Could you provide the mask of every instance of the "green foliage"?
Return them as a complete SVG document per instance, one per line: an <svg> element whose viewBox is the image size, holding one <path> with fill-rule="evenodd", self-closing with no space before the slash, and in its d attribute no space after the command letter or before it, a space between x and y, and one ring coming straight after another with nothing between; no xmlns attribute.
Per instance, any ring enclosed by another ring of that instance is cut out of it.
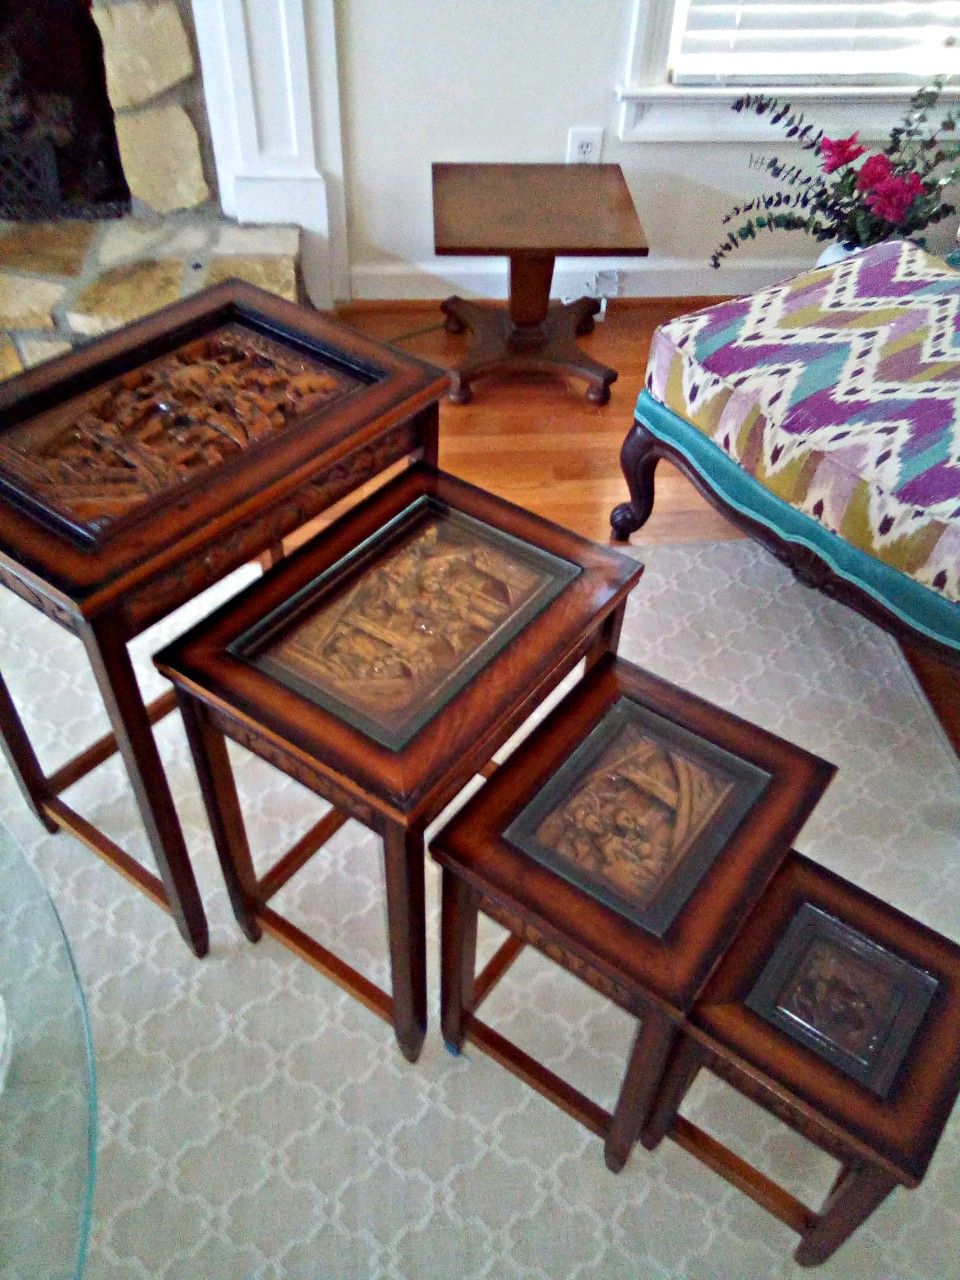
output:
<svg viewBox="0 0 960 1280"><path fill-rule="evenodd" d="M735 112L752 112L783 131L787 139L820 159L820 172L810 173L803 166L774 157L766 161L765 170L780 183L776 192L756 195L724 215L725 237L710 259L717 268L724 257L761 230L801 230L821 241L837 241L863 247L893 236L910 237L956 212L954 205L943 198L946 189L960 182L960 112L953 106L931 124L945 81L939 78L914 94L901 121L893 128L886 144L877 155L886 157L894 183L914 175L923 185L906 207L877 200L875 189L858 186L859 169L874 157L856 144L852 159L835 161L836 143L827 138L788 103L760 94L745 94L732 105Z"/></svg>

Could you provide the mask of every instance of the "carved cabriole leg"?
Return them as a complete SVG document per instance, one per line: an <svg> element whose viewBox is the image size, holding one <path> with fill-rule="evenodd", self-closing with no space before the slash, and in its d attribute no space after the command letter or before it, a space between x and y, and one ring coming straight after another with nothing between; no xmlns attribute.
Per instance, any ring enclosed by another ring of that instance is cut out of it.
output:
<svg viewBox="0 0 960 1280"><path fill-rule="evenodd" d="M171 911L182 936L197 956L205 955L209 946L208 928L197 886L172 798L126 646L108 622L86 626L80 633L136 797L139 809Z"/></svg>
<svg viewBox="0 0 960 1280"><path fill-rule="evenodd" d="M645 1149L654 1150L668 1133L684 1097L707 1056L705 1050L688 1036L679 1036L650 1108L648 1118L641 1126L640 1139Z"/></svg>
<svg viewBox="0 0 960 1280"><path fill-rule="evenodd" d="M628 488L631 500L614 508L610 518L614 539L624 541L644 524L652 511L654 499L654 475L659 456L655 450L658 444L656 437L639 421L635 421L624 442L620 456L621 466Z"/></svg>
<svg viewBox="0 0 960 1280"><path fill-rule="evenodd" d="M422 831L407 829L391 823L385 830L383 839L394 1029L402 1052L409 1061L415 1062L420 1054L427 1027L424 877L424 845Z"/></svg>
<svg viewBox="0 0 960 1280"><path fill-rule="evenodd" d="M619 1172L624 1166L650 1109L664 1066L677 1034L675 1024L660 1010L650 1006L643 1014L635 1039L611 1123L605 1139L604 1154L607 1167L613 1172Z"/></svg>
<svg viewBox="0 0 960 1280"><path fill-rule="evenodd" d="M475 969L478 915L478 896L466 881L444 868L442 872L441 927L441 1025L444 1042L451 1053L460 1054L465 1034L465 1016L471 1010Z"/></svg>
<svg viewBox="0 0 960 1280"><path fill-rule="evenodd" d="M49 832L57 831L58 826L43 810L43 802L52 796L46 779L6 685L0 674L0 746L27 803L34 814Z"/></svg>
<svg viewBox="0 0 960 1280"><path fill-rule="evenodd" d="M803 1236L793 1255L796 1262L803 1266L815 1266L827 1260L870 1215L898 1184L896 1180L877 1166L864 1163L850 1167L838 1180L825 1202L813 1226Z"/></svg>
<svg viewBox="0 0 960 1280"><path fill-rule="evenodd" d="M178 690L178 703L220 863L234 914L243 932L254 943L263 935L256 917L256 909L259 899L256 874L251 857L234 778L223 735L210 725L201 706Z"/></svg>

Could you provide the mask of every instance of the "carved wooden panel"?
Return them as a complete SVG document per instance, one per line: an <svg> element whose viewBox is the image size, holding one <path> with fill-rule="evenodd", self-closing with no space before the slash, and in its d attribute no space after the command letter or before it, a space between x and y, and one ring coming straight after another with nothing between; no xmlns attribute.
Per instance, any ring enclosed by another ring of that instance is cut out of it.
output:
<svg viewBox="0 0 960 1280"><path fill-rule="evenodd" d="M507 840L657 935L664 932L769 780L768 775L626 699L621 699L505 832Z"/></svg>
<svg viewBox="0 0 960 1280"><path fill-rule="evenodd" d="M938 984L936 978L883 948L843 922L806 903L796 913L746 1000L746 1004L761 1016L883 1097L887 1095Z"/></svg>
<svg viewBox="0 0 960 1280"><path fill-rule="evenodd" d="M358 379L314 354L308 354L234 322L134 369L98 389L5 432L0 440L0 465L6 481L31 500L38 513L60 517L75 532L96 543L150 505L272 439L309 413L337 402L360 384Z"/></svg>
<svg viewBox="0 0 960 1280"><path fill-rule="evenodd" d="M574 566L430 499L421 499L370 540L234 644L230 649L315 703L334 712L390 749L399 749L551 600L577 572Z"/></svg>

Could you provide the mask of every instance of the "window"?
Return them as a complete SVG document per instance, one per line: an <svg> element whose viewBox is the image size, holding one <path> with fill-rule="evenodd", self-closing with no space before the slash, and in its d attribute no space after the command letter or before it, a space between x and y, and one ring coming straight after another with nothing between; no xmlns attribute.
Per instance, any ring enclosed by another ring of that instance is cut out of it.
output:
<svg viewBox="0 0 960 1280"><path fill-rule="evenodd" d="M748 86L789 86L789 98L799 104L811 100L830 105L830 127L875 139L886 135L893 117L916 87L940 73L960 73L960 0L634 0L625 80L620 89L621 110L619 136L626 141L756 140L767 136L759 122L721 110Z"/></svg>
<svg viewBox="0 0 960 1280"><path fill-rule="evenodd" d="M675 84L901 84L948 71L957 58L953 45L960 26L959 0L795 0L791 3L774 0L681 0L676 4L668 56L668 79Z"/></svg>

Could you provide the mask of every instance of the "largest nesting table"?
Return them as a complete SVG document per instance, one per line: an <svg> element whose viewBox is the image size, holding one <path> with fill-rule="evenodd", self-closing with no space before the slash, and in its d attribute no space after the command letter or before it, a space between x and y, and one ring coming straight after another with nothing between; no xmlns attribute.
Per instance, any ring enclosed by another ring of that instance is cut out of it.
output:
<svg viewBox="0 0 960 1280"><path fill-rule="evenodd" d="M171 693L146 707L126 649L129 640L377 474L407 456L436 462L438 399L447 386L440 371L253 287L232 281L164 310L93 345L0 386L0 583L81 639L114 731L49 775L42 769L6 685L0 675L0 741L26 800L48 830L69 830L173 916L182 936L198 956L209 947L206 920L151 726L175 704ZM128 771L159 874L155 876L61 799L62 792L119 749Z"/></svg>

